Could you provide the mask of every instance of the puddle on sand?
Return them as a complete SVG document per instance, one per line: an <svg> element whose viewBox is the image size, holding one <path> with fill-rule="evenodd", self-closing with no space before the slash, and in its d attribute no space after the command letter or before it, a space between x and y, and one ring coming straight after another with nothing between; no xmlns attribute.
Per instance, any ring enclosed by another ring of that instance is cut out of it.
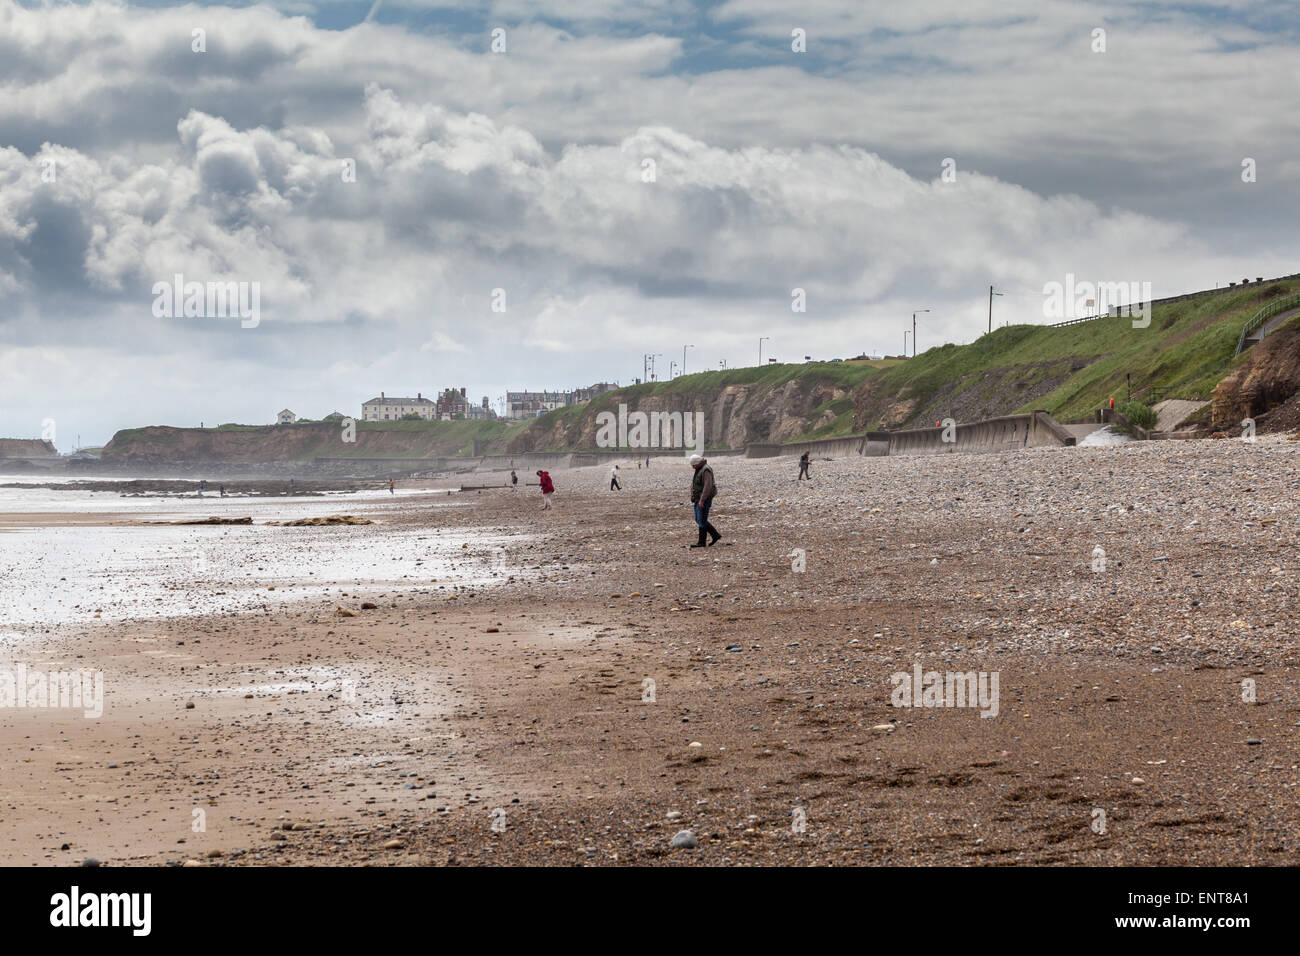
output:
<svg viewBox="0 0 1300 956"><path fill-rule="evenodd" d="M352 589L437 592L467 586L482 587L503 581L515 571L501 567L499 538L457 530L451 534L430 529L348 526L316 528L152 525L148 526L33 527L6 534L0 547L0 626L17 629L77 622L137 620L266 610L306 598L336 597Z"/></svg>

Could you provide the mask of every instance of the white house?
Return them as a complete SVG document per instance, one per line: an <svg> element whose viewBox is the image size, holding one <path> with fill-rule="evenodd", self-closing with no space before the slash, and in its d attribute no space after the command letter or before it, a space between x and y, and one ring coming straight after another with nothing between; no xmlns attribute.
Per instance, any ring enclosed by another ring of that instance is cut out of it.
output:
<svg viewBox="0 0 1300 956"><path fill-rule="evenodd" d="M415 398L405 397L389 397L381 391L381 395L362 404L362 420L367 421L401 420L405 415L413 414L426 419L434 419L436 404L433 400L424 399L420 392Z"/></svg>
<svg viewBox="0 0 1300 956"><path fill-rule="evenodd" d="M277 424L291 424L295 422L296 416L290 409L284 409L279 412L277 418Z"/></svg>

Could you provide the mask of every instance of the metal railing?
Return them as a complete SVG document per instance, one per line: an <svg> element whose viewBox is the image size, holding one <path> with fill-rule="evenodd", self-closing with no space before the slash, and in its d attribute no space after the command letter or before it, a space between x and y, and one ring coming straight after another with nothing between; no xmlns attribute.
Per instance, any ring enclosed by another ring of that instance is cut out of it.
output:
<svg viewBox="0 0 1300 956"><path fill-rule="evenodd" d="M1246 323L1241 332L1234 357L1242 352L1249 335L1264 324L1269 319L1278 314L1300 306L1300 294L1296 294L1272 301L1260 310Z"/></svg>

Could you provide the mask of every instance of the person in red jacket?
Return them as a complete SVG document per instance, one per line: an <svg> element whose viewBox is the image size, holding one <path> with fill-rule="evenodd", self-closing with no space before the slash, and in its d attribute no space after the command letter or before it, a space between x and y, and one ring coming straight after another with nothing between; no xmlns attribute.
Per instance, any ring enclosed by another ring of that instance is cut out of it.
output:
<svg viewBox="0 0 1300 956"><path fill-rule="evenodd" d="M539 478L540 487L543 501L542 509L545 510L552 508L551 497L555 489L551 477L547 471L540 470L536 473Z"/></svg>

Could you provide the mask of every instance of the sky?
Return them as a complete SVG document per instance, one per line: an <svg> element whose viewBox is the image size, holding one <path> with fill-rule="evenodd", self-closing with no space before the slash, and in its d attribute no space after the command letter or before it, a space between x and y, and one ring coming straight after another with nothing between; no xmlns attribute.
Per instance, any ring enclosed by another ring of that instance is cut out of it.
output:
<svg viewBox="0 0 1300 956"><path fill-rule="evenodd" d="M1300 272L1300 55L1300 26L1286 1L810 0L494 0L395 0L234 5L0 0L0 437L53 437L60 450L105 443L117 429L155 424L269 423L286 406L304 417L357 413L367 398L464 387L475 402L514 390L564 389L641 377L649 353L660 378L685 370L756 365L760 355L788 361L901 353L916 309L918 349L972 341L988 328L988 285L995 285L994 323L1046 323L1044 286L1076 280L1149 283L1155 297ZM182 293L235 282L250 309L202 296L170 315L178 274Z"/></svg>

